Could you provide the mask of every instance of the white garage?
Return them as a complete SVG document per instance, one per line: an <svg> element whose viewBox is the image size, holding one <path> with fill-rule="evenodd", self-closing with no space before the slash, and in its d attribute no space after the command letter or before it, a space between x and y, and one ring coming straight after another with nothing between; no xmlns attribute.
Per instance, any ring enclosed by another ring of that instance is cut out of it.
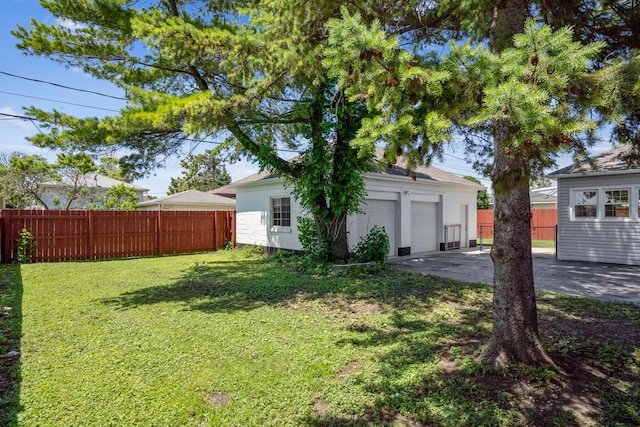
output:
<svg viewBox="0 0 640 427"><path fill-rule="evenodd" d="M468 231L460 237L460 247L475 246L477 192L485 188L459 176L431 167L421 166L414 170L414 176L408 172L401 156L395 164L365 175L365 198L361 203L362 213L349 216L346 223L350 248L354 248L360 237L366 235L374 225L385 227L390 240L390 256L401 256L419 252L435 251L445 247L445 225ZM227 186L236 189L236 242L241 245L261 246L268 250L279 249L302 250L298 239L297 218L305 214L282 178L263 172L243 179Z"/></svg>
<svg viewBox="0 0 640 427"><path fill-rule="evenodd" d="M437 203L425 202L411 202L411 252L421 252L434 251L438 250L437 222Z"/></svg>

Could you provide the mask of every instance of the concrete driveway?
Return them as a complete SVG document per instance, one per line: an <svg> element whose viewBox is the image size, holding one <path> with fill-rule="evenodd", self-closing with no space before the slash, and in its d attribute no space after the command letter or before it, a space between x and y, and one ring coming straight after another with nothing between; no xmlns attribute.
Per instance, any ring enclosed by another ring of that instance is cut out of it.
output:
<svg viewBox="0 0 640 427"><path fill-rule="evenodd" d="M612 300L640 304L640 267L611 264L556 260L552 249L534 249L533 262L535 288L542 290L569 295L586 297L604 300ZM489 255L489 247L483 249L473 248L441 252L432 252L412 255L407 257L391 257L387 263L401 270L431 274L463 282L493 284L493 265Z"/></svg>

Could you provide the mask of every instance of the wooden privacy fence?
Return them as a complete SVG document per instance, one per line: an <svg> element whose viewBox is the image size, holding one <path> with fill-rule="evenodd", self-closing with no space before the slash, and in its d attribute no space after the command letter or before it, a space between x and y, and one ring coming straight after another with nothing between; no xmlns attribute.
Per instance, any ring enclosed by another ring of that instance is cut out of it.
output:
<svg viewBox="0 0 640 427"><path fill-rule="evenodd" d="M8 263L16 260L21 230L25 229L32 234L36 243L32 261L39 262L74 260L90 260L147 256L209 251L218 249L230 242L235 245L235 211L50 211L5 209L0 211L0 221L1 263Z"/></svg>
<svg viewBox="0 0 640 427"><path fill-rule="evenodd" d="M557 209L531 209L532 216L531 221L531 230L532 240L556 240ZM493 210L477 210L477 238L493 238Z"/></svg>

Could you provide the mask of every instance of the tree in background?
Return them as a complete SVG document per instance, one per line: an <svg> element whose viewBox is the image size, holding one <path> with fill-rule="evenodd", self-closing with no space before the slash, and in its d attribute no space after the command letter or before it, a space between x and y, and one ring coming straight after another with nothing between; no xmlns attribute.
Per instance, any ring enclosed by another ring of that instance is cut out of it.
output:
<svg viewBox="0 0 640 427"><path fill-rule="evenodd" d="M487 190L479 190L477 194L477 209L488 209L489 205L489 195ZM464 178L477 184L481 184L480 180L472 176L464 176Z"/></svg>
<svg viewBox="0 0 640 427"><path fill-rule="evenodd" d="M91 157L85 153L67 154L58 154L57 163L55 166L57 175L59 176L59 185L62 189L64 198L61 200L58 196L54 200L54 204L62 209L67 210L71 208L74 203L82 205L88 205L93 196L91 188L90 188L95 175L90 174L97 172L97 166Z"/></svg>
<svg viewBox="0 0 640 427"><path fill-rule="evenodd" d="M619 144L630 144L631 150L623 155L629 164L636 167L640 165L640 89L637 82L640 74L640 19L639 6L636 1L618 0L593 0L587 1L573 0L558 2L549 2L541 1L537 3L542 20L553 28L558 29L564 26L571 26L574 31L574 37L584 44L599 40L607 43L596 59L596 66L608 65L613 61L622 61L620 72L610 78L618 79L615 96L619 99L618 103L611 105L604 104L600 109L600 113L617 116L613 122L611 140Z"/></svg>
<svg viewBox="0 0 640 427"><path fill-rule="evenodd" d="M96 196L90 189L93 185L94 173L99 171L92 158L85 154L59 154L57 163L51 164L42 156L25 154L16 152L9 155L0 156L0 193L6 196L6 204L12 208L23 209L34 207L41 207L48 210L56 207L69 210L74 203L86 204L91 209L109 209L134 210L139 209L137 195L134 189L121 184L110 189L102 196ZM50 207L45 200L43 183L55 183L63 192L63 198L55 196ZM116 179L116 174L110 173L112 178ZM107 160L106 164L114 164ZM106 165L103 160L102 166Z"/></svg>
<svg viewBox="0 0 640 427"><path fill-rule="evenodd" d="M173 194L188 190L193 189L205 192L231 183L231 178L227 171L225 166L221 161L218 155L212 150L205 150L204 154L190 154L184 159L180 161L183 177L171 178L167 194Z"/></svg>
<svg viewBox="0 0 640 427"><path fill-rule="evenodd" d="M101 175L105 176L121 181L127 181L127 177L126 173L121 166L119 160L113 157L100 157L100 162L97 166L97 173Z"/></svg>
<svg viewBox="0 0 640 427"><path fill-rule="evenodd" d="M548 178L545 176L540 176L531 180L530 188L532 189L536 189L550 187L552 186L552 181Z"/></svg>
<svg viewBox="0 0 640 427"><path fill-rule="evenodd" d="M47 209L51 208L42 200L42 189L39 184L56 179L56 171L54 166L48 163L44 157L36 155L27 155L23 153L15 152L8 156L4 155L0 157L0 192L5 198L7 206L19 209L23 209L38 206Z"/></svg>
<svg viewBox="0 0 640 427"><path fill-rule="evenodd" d="M108 189L104 195L94 199L94 202L90 208L92 209L105 210L139 210L140 208L137 194L134 188L128 187L124 184L119 184Z"/></svg>

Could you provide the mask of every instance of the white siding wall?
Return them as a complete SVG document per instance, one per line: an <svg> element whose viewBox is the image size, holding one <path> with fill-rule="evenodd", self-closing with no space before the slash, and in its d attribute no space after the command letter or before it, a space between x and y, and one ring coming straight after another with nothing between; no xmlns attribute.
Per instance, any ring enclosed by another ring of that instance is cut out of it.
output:
<svg viewBox="0 0 640 427"><path fill-rule="evenodd" d="M573 260L636 265L640 265L640 221L637 214L637 193L640 188L640 173L636 174L588 176L562 178L558 178L558 227L557 258L563 260ZM632 189L630 208L631 218L584 218L574 219L571 206L571 189L585 189L587 188L601 189L608 188L628 188Z"/></svg>
<svg viewBox="0 0 640 427"><path fill-rule="evenodd" d="M264 185L249 186L238 189L236 197L236 243L241 244L246 244L274 248L280 248L294 250L302 250L301 246L298 240L297 225L297 217L302 216L300 206L283 186L282 181L275 179ZM271 197L287 197L291 196L291 227L271 227Z"/></svg>
<svg viewBox="0 0 640 427"><path fill-rule="evenodd" d="M477 239L477 191L466 192L458 191L449 191L444 193L443 198L443 210L442 215L443 225L450 225L461 224L463 228L462 230L462 238L461 247L469 247L469 241ZM466 218L463 218L463 212L466 212ZM441 237L440 242L445 241ZM466 207L466 209L461 208Z"/></svg>

